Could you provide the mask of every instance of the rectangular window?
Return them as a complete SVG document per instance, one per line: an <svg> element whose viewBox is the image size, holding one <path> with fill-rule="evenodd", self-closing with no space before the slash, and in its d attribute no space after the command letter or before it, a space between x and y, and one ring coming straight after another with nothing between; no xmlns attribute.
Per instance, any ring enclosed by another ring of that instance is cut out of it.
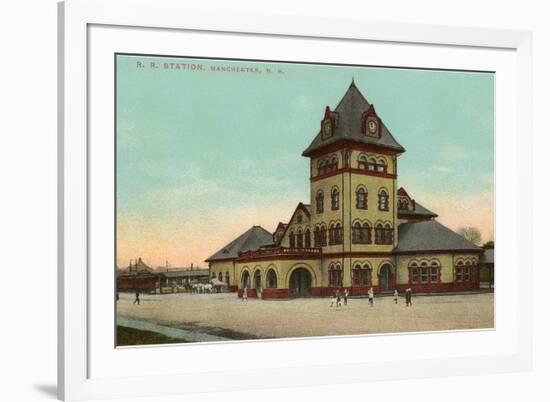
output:
<svg viewBox="0 0 550 402"><path fill-rule="evenodd" d="M359 286L360 284L360 271L356 270L355 272L354 270L354 286Z"/></svg>
<svg viewBox="0 0 550 402"><path fill-rule="evenodd" d="M462 272L462 268L456 268L456 281L458 282L462 282L463 280Z"/></svg>
<svg viewBox="0 0 550 402"><path fill-rule="evenodd" d="M431 282L434 283L438 282L438 269L436 268L432 268L431 271Z"/></svg>
<svg viewBox="0 0 550 402"><path fill-rule="evenodd" d="M412 283L418 283L418 269L414 268L413 270L412 268Z"/></svg>
<svg viewBox="0 0 550 402"><path fill-rule="evenodd" d="M365 270L363 274L364 274L364 285L366 286L370 286L371 284L371 272L369 270Z"/></svg>
<svg viewBox="0 0 550 402"><path fill-rule="evenodd" d="M423 267L422 269L421 267L421 282L423 283L427 283L428 281L428 269L427 267Z"/></svg>

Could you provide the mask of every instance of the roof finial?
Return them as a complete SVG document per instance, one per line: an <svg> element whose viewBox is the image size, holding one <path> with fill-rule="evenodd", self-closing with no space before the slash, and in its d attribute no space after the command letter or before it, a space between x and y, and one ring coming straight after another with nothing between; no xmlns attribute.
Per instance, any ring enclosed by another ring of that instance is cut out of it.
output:
<svg viewBox="0 0 550 402"><path fill-rule="evenodd" d="M350 84L354 85L354 78L352 75L352 83Z"/></svg>

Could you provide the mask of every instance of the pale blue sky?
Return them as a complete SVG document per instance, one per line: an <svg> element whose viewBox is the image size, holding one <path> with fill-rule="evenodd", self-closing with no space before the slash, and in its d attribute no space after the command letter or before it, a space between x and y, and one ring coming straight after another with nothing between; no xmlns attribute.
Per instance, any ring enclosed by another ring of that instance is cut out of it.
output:
<svg viewBox="0 0 550 402"><path fill-rule="evenodd" d="M431 206L451 197L460 202L460 198L493 193L493 131L494 125L493 74L357 67L162 58L149 58L141 56L117 56L117 200L119 212L150 225L177 219L181 225L186 225L186 217L206 213L209 209L234 205L261 208L270 204L295 206L298 201L309 202L308 159L300 155L318 132L325 106L335 107L354 77L356 85L376 110L394 136L407 150L398 160L399 182L419 201ZM162 62L198 63L203 65L204 71L163 69ZM261 73L212 72L210 66L259 67ZM149 61L155 61L160 68L148 68ZM286 221L286 206L279 220ZM137 68L137 62L143 62L146 68ZM270 227L271 222L256 222ZM139 237L137 226L132 230ZM265 73L268 67L275 73Z"/></svg>

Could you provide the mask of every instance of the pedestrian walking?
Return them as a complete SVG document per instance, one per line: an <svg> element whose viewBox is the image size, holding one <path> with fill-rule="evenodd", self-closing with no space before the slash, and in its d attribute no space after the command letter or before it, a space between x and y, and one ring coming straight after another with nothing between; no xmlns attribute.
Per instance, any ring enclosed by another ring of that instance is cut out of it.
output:
<svg viewBox="0 0 550 402"><path fill-rule="evenodd" d="M247 303L248 301L248 296L247 291L248 293L248 289L245 285L244 291L243 289L242 302L246 301Z"/></svg>
<svg viewBox="0 0 550 402"><path fill-rule="evenodd" d="M407 288L405 292L406 306L408 307L412 305L412 290L409 286L409 288Z"/></svg>
<svg viewBox="0 0 550 402"><path fill-rule="evenodd" d="M344 306L347 306L347 302L349 293L347 289L345 289L344 292L344 297L343 295L344 301Z"/></svg>
<svg viewBox="0 0 550 402"><path fill-rule="evenodd" d="M336 294L336 307L340 307L341 305L341 298L340 291L337 291Z"/></svg>
<svg viewBox="0 0 550 402"><path fill-rule="evenodd" d="M135 306L136 302L139 306L140 304L140 296L139 292L136 292L135 295L135 299L133 303Z"/></svg>
<svg viewBox="0 0 550 402"><path fill-rule="evenodd" d="M396 288L394 291L394 301L396 305L398 302L398 292Z"/></svg>
<svg viewBox="0 0 550 402"><path fill-rule="evenodd" d="M332 307L336 305L336 293L334 292L332 296L331 301L330 307Z"/></svg>
<svg viewBox="0 0 550 402"><path fill-rule="evenodd" d="M368 297L370 306L372 307L374 303L374 295L372 287L371 287L368 292Z"/></svg>

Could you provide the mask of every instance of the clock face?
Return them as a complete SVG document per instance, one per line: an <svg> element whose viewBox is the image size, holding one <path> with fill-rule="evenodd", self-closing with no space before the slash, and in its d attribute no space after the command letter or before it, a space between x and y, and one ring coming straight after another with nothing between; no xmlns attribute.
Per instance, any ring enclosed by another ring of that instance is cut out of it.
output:
<svg viewBox="0 0 550 402"><path fill-rule="evenodd" d="M325 121L324 125L323 126L323 130L325 135L330 135L331 133L331 125L329 121Z"/></svg>
<svg viewBox="0 0 550 402"><path fill-rule="evenodd" d="M368 123L368 128L370 133L375 133L377 129L377 125L375 121L371 120Z"/></svg>

